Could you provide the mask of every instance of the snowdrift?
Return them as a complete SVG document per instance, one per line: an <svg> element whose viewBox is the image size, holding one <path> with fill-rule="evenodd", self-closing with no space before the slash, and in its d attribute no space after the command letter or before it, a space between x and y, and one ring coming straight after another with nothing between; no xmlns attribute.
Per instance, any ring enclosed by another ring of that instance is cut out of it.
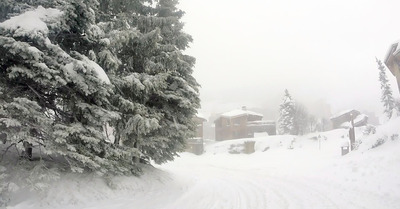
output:
<svg viewBox="0 0 400 209"><path fill-rule="evenodd" d="M77 174L65 173L55 179L37 178L32 180L32 185L21 186L18 181L22 174L17 170L13 170L14 179L8 184L10 201L7 208L13 209L26 208L186 208L206 208L212 204L221 208L239 208L239 206L255 208L282 207L281 203L294 204L314 204L333 205L339 208L397 208L400 203L400 165L400 137L400 117L376 128L375 132L362 127L356 129L356 140L359 146L356 150L342 157L340 147L348 138L348 130L340 129L303 136L270 136L208 143L205 148L205 153L200 156L185 152L173 162L155 167L146 167L143 177L99 177L93 174ZM247 141L255 141L255 152L251 154L241 154L240 145ZM253 193L247 196L236 190L238 186L245 192ZM243 199L236 205L235 198L239 193ZM270 203L265 205L262 198L269 198ZM48 187L40 188L41 182ZM316 198L315 202L309 202L311 198ZM283 200L274 202L274 198ZM225 205L218 201L225 201ZM263 186L258 188L257 183ZM243 182L250 185L242 185Z"/></svg>

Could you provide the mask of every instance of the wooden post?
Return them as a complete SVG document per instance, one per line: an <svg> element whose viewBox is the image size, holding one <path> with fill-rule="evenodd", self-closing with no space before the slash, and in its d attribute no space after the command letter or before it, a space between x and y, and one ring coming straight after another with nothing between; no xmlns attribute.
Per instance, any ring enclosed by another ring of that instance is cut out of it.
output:
<svg viewBox="0 0 400 209"><path fill-rule="evenodd" d="M352 151L354 149L355 139L354 121L353 115L351 114L350 113L351 119L351 127L349 131L350 145L350 150Z"/></svg>

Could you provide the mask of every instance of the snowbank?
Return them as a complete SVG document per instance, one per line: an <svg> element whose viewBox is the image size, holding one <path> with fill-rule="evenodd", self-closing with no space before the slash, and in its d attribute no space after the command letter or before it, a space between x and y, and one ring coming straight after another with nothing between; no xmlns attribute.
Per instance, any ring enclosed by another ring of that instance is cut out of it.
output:
<svg viewBox="0 0 400 209"><path fill-rule="evenodd" d="M357 150L341 157L340 146L348 140L348 129L342 129L306 135L301 137L288 135L284 136L269 136L210 143L205 146L206 154L199 156L185 152L173 162L153 168L146 168L145 175L138 177L123 177L101 178L88 174L65 174L57 181L53 181L49 189L39 193L16 189L9 209L26 208L138 208L156 209L161 208L171 209L182 208L200 209L209 208L293 208L372 208L397 208L400 204L400 165L400 137L400 118L392 120L376 129L376 134L363 135L364 127L356 128L356 140L359 145ZM255 154L230 154L231 149L247 141L255 141Z"/></svg>

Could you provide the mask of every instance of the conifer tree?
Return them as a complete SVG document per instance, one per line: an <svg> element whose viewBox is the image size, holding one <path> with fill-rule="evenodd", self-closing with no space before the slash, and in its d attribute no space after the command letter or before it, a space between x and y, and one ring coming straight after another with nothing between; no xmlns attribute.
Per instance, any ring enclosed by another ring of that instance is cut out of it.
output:
<svg viewBox="0 0 400 209"><path fill-rule="evenodd" d="M279 133L282 134L296 134L294 125L295 119L295 104L292 98L287 89L285 89L285 93L284 95L282 104L280 106L280 116L278 121L279 123Z"/></svg>
<svg viewBox="0 0 400 209"><path fill-rule="evenodd" d="M178 0L158 0L155 10L155 16L151 22L144 22L140 27L152 28L153 27L159 29L161 38L160 44L158 50L160 51L154 60L154 64L162 66L161 71L165 74L166 78L162 91L152 95L154 99L147 104L159 110L163 116L160 121L160 128L151 132L149 136L154 139L143 145L143 151L149 154L158 163L173 159L177 152L183 150L185 145L185 139L192 137L195 130L195 126L192 120L200 103L198 92L198 84L192 75L195 60L193 57L183 54L183 50L187 48L189 43L192 41L192 37L182 31L183 24L180 20L184 12L176 8ZM160 140L165 143L159 143Z"/></svg>
<svg viewBox="0 0 400 209"><path fill-rule="evenodd" d="M192 76L192 70L195 59L182 53L192 39L190 36L182 32L183 24L179 21L184 13L176 8L177 1L156 1L154 7L148 6L138 6L138 4L127 4L128 7L121 8L114 4L100 5L102 9L115 11L115 16L122 17L116 20L110 19L108 24L104 24L111 35L107 37L110 41L112 47L99 52L99 60L104 66L111 65L114 69L110 76L112 82L116 87L115 103L122 115L115 125L116 143L131 147L138 150L143 158L148 158L160 163L170 160L184 147L184 141L191 136L194 131L194 127L192 119L199 105L198 84Z"/></svg>
<svg viewBox="0 0 400 209"><path fill-rule="evenodd" d="M7 135L7 142L19 144L23 142L34 143L42 145L44 153L62 156L69 164L71 169L78 172L88 169L102 173L111 172L122 173L130 170L129 167L121 168L115 155L123 154L106 142L103 132L103 125L120 117L117 112L111 111L112 107L108 99L113 93L110 83L100 77L102 69L94 62L88 58L91 49L96 47L94 20L96 5L95 1L84 2L72 0L55 8L34 7L35 5L20 14L5 21L0 24L0 60L2 96L0 100L0 120L2 125L1 132ZM19 18L23 19L30 18L36 25L29 24L25 25Z"/></svg>
<svg viewBox="0 0 400 209"><path fill-rule="evenodd" d="M382 60L380 60L376 58L376 61L378 65L379 73L379 79L381 86L382 93L381 98L381 102L383 103L384 109L384 113L389 119L392 117L393 111L395 108L395 103L394 99L392 95L392 92L387 76L386 77L385 67L381 61Z"/></svg>
<svg viewBox="0 0 400 209"><path fill-rule="evenodd" d="M139 158L153 159L158 164L172 159L184 146L184 141L193 134L195 127L192 119L199 105L198 85L192 74L195 58L182 54L192 39L182 31L183 24L179 21L184 13L176 8L177 1L161 0L157 1L145 0L92 0L84 1L76 0L60 1L56 0L24 1L7 1L0 5L0 11L8 11L1 17L5 20L0 26L0 90L4 93L0 99L0 122L2 126L1 132L7 135L7 143L35 142L43 145L46 154L56 154L63 157L69 164L71 169L78 172L88 169L101 173L138 173L140 169ZM41 28L30 28L20 24L11 16L29 15L34 13ZM108 133L110 126L113 132Z"/></svg>

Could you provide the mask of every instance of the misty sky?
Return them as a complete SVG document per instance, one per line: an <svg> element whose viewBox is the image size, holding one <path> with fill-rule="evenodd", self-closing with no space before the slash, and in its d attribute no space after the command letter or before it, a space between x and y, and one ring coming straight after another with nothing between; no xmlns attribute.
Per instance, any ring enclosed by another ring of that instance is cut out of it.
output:
<svg viewBox="0 0 400 209"><path fill-rule="evenodd" d="M243 106L277 109L286 87L295 99L308 106L319 100L324 100L332 106L332 113L345 109L355 108L377 112L381 112L380 93L377 65L374 56L383 59L390 45L400 39L400 29L398 25L400 1L377 0L371 1L338 0L330 1L308 0L303 1L273 0L180 0L180 8L187 12L183 20L185 24L185 31L193 36L194 41L187 53L197 58L194 76L201 85L202 113L222 112ZM394 78L388 70L395 98L399 97Z"/></svg>

